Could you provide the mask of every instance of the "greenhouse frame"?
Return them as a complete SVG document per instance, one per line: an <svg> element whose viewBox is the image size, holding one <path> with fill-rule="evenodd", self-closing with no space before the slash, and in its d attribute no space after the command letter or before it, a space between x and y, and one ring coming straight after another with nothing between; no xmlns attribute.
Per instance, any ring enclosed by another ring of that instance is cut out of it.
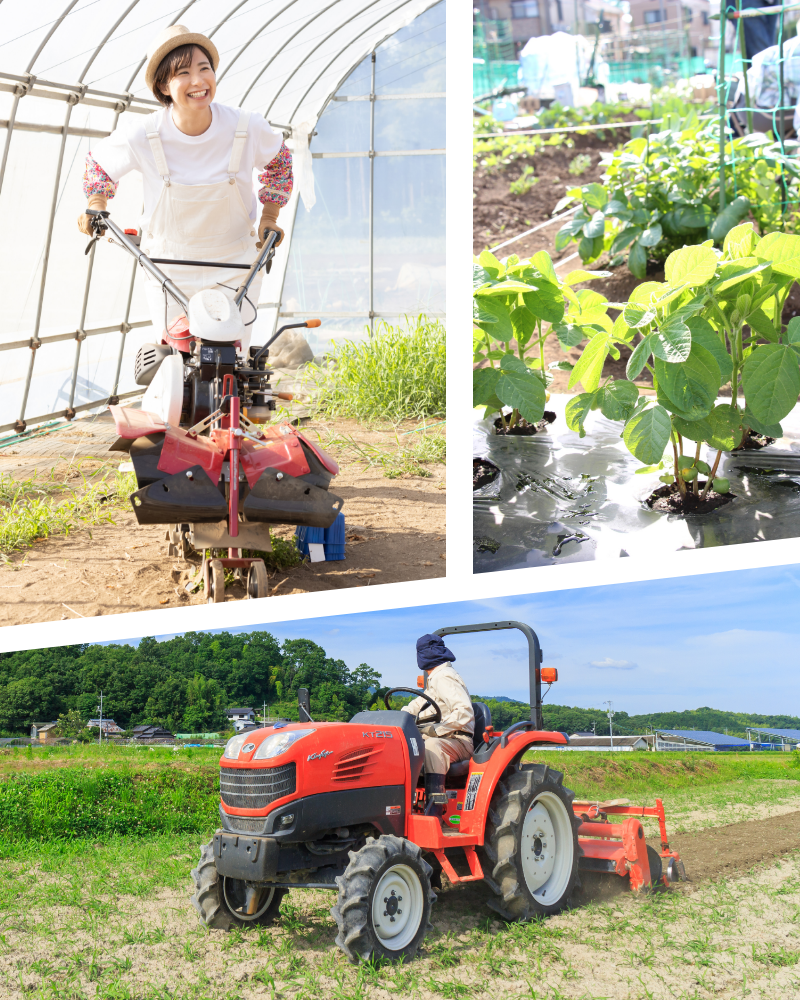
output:
<svg viewBox="0 0 800 1000"><path fill-rule="evenodd" d="M294 159L295 190L279 221L287 233L262 288L252 341L264 342L284 320L320 318L323 326L308 340L318 356L339 338L357 339L408 316L444 317L445 228L444 221L445 0L230 0L225 12L212 0L190 0L166 11L154 0L42 0L33 8L19 0L8 0L0 6L0 192L5 307L0 332L3 366L0 432L22 433L29 425L77 415L141 393L133 382L133 359L140 342L153 338L135 261L104 242L87 246L75 223L85 204L81 181L92 140L108 135L125 115L148 114L159 106L144 83L144 53L153 37L170 24L181 23L212 38L220 53L216 101L261 113L286 139ZM136 173L125 177L108 209L119 225L137 226L142 202L141 178Z"/></svg>

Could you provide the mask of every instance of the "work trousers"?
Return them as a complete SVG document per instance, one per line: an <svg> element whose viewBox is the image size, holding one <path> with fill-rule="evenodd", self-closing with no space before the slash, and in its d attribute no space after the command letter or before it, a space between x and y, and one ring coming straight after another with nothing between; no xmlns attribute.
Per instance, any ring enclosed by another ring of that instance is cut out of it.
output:
<svg viewBox="0 0 800 1000"><path fill-rule="evenodd" d="M425 761L426 773L445 775L452 763L469 759L474 751L471 738L462 737L442 738L424 735Z"/></svg>
<svg viewBox="0 0 800 1000"><path fill-rule="evenodd" d="M750 63L756 54L776 44L776 38L778 18L777 13L754 18L744 18L744 35L746 54L746 58ZM757 8L775 5L773 0L742 0L741 8ZM738 32L738 21L733 21L736 26Z"/></svg>

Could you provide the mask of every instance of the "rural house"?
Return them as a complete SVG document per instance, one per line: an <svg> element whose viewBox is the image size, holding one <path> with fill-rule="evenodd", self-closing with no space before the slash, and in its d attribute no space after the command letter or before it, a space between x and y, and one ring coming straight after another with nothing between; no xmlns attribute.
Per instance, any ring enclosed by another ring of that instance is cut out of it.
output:
<svg viewBox="0 0 800 1000"><path fill-rule="evenodd" d="M131 731L133 738L139 740L174 740L174 734L158 725L150 724L134 726Z"/></svg>
<svg viewBox="0 0 800 1000"><path fill-rule="evenodd" d="M233 725L236 731L239 732L249 724L253 724L255 720L255 712L253 708L247 707L237 707L235 708L230 708L226 710L226 715Z"/></svg>
<svg viewBox="0 0 800 1000"><path fill-rule="evenodd" d="M57 722L49 722L45 723L33 723L31 726L30 738L34 740L38 740L41 742L46 742L57 738L53 731L57 725Z"/></svg>
<svg viewBox="0 0 800 1000"><path fill-rule="evenodd" d="M124 731L113 719L108 719L104 718L102 721L102 731L104 736L119 736L123 735ZM86 724L88 728L101 728L101 721L98 719L89 719Z"/></svg>

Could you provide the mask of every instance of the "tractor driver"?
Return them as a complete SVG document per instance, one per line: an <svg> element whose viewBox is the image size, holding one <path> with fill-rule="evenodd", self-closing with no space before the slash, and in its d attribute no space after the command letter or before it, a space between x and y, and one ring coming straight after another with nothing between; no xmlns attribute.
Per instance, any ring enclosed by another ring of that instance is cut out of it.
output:
<svg viewBox="0 0 800 1000"><path fill-rule="evenodd" d="M402 709L416 717L422 713L423 723L420 728L425 744L425 766L426 814L442 819L446 805L445 776L451 764L468 759L472 756L475 718L470 696L464 681L451 664L456 658L438 635L426 634L418 639L416 645L418 667L428 674L426 693L441 707L442 720L434 724L424 724L425 716L431 713L430 704L419 696Z"/></svg>

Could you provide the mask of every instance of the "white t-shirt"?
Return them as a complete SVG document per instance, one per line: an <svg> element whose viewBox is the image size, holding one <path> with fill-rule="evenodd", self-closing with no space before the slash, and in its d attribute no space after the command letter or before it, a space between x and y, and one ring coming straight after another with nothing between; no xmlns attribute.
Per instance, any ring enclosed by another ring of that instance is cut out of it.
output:
<svg viewBox="0 0 800 1000"><path fill-rule="evenodd" d="M175 184L194 185L226 182L234 137L240 114L240 109L212 102L212 124L202 135L192 136L182 133L173 122L170 108L157 110L159 133L171 179ZM145 131L146 116L133 115L109 136L98 141L90 154L115 183L134 169L143 174L144 205L141 226L146 227L162 191L163 183L157 170L151 146ZM243 203L254 221L256 217L257 201L253 170L263 170L278 153L283 141L282 133L277 133L258 112L251 114L248 124L247 139L236 178Z"/></svg>

